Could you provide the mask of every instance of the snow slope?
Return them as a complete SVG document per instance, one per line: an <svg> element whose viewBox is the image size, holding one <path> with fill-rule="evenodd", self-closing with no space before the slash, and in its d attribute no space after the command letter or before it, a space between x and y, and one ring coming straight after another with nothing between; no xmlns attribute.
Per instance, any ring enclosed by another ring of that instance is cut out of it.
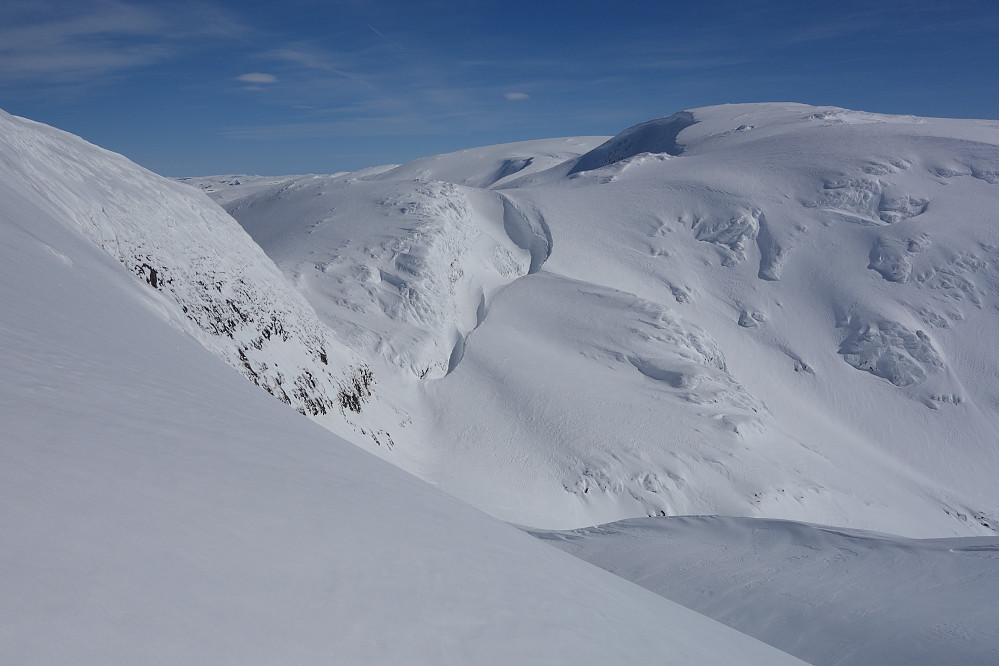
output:
<svg viewBox="0 0 999 666"><path fill-rule="evenodd" d="M999 631L995 609L999 591L999 537L981 537L920 540L774 520L693 517L683 518L635 519L577 531L534 534L562 549L817 665L943 664L984 665L999 663Z"/></svg>
<svg viewBox="0 0 999 666"><path fill-rule="evenodd" d="M308 299L328 326L373 368L405 415L383 425L397 446L385 456L498 517L526 525L567 528L645 515L719 514L784 518L918 536L990 534L999 521L997 351L999 275L999 123L888 116L791 104L752 104L698 109L642 124L609 139L560 140L577 154L552 151L552 141L491 147L339 176L298 178L233 200L226 207Z"/></svg>
<svg viewBox="0 0 999 666"><path fill-rule="evenodd" d="M370 400L375 379L362 359L348 351L320 321L307 301L290 285L273 263L234 221L206 197L134 165L122 156L97 148L69 134L0 112L0 179L9 198L18 199L64 221L163 296L158 301L163 317L176 327L195 336L205 346L267 392L340 433L359 428L361 408Z"/></svg>
<svg viewBox="0 0 999 666"><path fill-rule="evenodd" d="M479 512L347 443L254 387L224 363L204 332L176 313L205 296L199 289L182 289L182 279L208 272L222 283L222 294L244 277L246 303L280 303L297 331L309 332L307 311L258 258L230 220L201 198L74 138L10 116L0 116L0 332L0 660L4 663L639 663L800 663L778 651L549 547ZM137 253L174 280L172 288L155 287L132 263ZM220 238L229 244L225 255L212 254Z"/></svg>

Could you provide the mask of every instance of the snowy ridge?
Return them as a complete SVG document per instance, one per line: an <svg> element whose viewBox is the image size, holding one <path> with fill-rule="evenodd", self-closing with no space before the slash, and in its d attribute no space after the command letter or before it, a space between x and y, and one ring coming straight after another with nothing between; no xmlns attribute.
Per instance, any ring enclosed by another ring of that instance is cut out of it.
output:
<svg viewBox="0 0 999 666"><path fill-rule="evenodd" d="M397 181L412 180L441 180L474 188L502 189L509 183L526 176L547 170L577 158L607 139L607 137L569 137L563 138L518 142L482 148L476 148L423 158L385 170L378 178Z"/></svg>
<svg viewBox="0 0 999 666"><path fill-rule="evenodd" d="M994 122L913 118L791 104L751 104L696 109L642 124L557 162L530 157L551 154L550 141L487 147L305 184L260 191L227 206L332 327L358 354L408 374L389 389L411 417L405 448L419 464L397 461L493 514L521 524L570 527L636 516L685 513L780 517L922 536L988 533L999 520L999 498L990 470L998 469L999 395L992 380L999 368L995 345L982 345L999 327L999 238L993 212L999 208L999 130ZM477 233L515 260L504 270L469 239ZM457 191L471 213L462 227L445 201ZM414 291L434 317L404 305ZM691 353L691 339L712 355Z"/></svg>
<svg viewBox="0 0 999 666"><path fill-rule="evenodd" d="M373 377L361 359L350 355L318 320L308 303L288 285L278 270L233 220L214 204L184 187L145 171L121 157L57 130L4 114L0 118L0 178L10 189L29 194L33 205L67 224L120 262L129 271L166 297L159 301L166 318L187 331L257 385L300 412L315 417L346 410L356 412L370 398Z"/></svg>

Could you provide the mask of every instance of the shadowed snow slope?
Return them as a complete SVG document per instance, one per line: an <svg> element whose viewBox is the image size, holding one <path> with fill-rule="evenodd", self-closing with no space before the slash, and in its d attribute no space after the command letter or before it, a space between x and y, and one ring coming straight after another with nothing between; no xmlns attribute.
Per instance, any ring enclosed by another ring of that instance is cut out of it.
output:
<svg viewBox="0 0 999 666"><path fill-rule="evenodd" d="M381 424L397 445L387 457L501 518L534 526L571 527L636 516L690 513L777 517L921 536L989 534L998 520L999 348L999 123L889 116L792 104L755 104L702 108L637 126L598 146L593 138L568 141L580 152L544 169L514 169L509 161L554 155L551 141L471 150L337 177L304 177L232 200L228 208L350 347L367 360L406 415Z"/></svg>
<svg viewBox="0 0 999 666"><path fill-rule="evenodd" d="M778 647L817 666L904 664L955 664L984 666L999 663L999 627L995 620L995 601L999 593L999 537L978 537L920 540L774 520L695 517L659 519L635 519L577 531L534 534L566 551Z"/></svg>
<svg viewBox="0 0 999 666"><path fill-rule="evenodd" d="M256 256L232 221L212 205L107 153L43 127L2 115L0 206L0 507L0 663L372 663L591 663L761 664L799 663L778 651L551 548L477 511L331 434L247 383L188 334L205 337L170 309L202 302L199 290L184 291L182 281L208 270L227 292L244 275L249 304L266 284L282 313L298 312L293 331L322 331L302 313L310 312ZM138 279L134 262L149 256L176 291ZM187 264L198 243L211 264ZM228 242L226 255L214 257L218 239Z"/></svg>
<svg viewBox="0 0 999 666"><path fill-rule="evenodd" d="M686 128L697 122L691 112L683 111L669 117L648 121L632 127L580 157L569 173L573 173L605 167L640 154L665 154L676 156L682 152L682 148L677 142L678 135Z"/></svg>

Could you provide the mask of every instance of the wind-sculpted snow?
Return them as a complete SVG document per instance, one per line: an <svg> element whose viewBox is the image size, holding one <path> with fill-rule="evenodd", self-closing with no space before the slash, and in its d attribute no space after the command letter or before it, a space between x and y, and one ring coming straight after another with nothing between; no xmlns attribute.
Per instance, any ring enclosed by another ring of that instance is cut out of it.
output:
<svg viewBox="0 0 999 666"><path fill-rule="evenodd" d="M901 242L880 237L871 250L869 268L874 269L890 282L904 283L908 280L912 270L912 266L906 255L912 245L911 241L904 246Z"/></svg>
<svg viewBox="0 0 999 666"><path fill-rule="evenodd" d="M727 250L724 254L723 265L730 266L740 262L745 259L745 250L747 241L755 241L760 231L760 219L761 213L758 209L739 214L726 220L725 218L716 219L694 218L690 224L696 240L713 243Z"/></svg>
<svg viewBox="0 0 999 666"><path fill-rule="evenodd" d="M315 417L344 410L356 412L370 398L373 379L364 362L346 352L269 260L234 221L213 203L184 187L143 170L122 157L93 146L73 136L4 114L0 116L0 177L11 188L30 197L33 205L75 230L120 262L124 268L166 297L160 302L165 318L188 331L254 383L302 413Z"/></svg>
<svg viewBox="0 0 999 666"><path fill-rule="evenodd" d="M781 517L919 535L969 534L988 529L954 517L999 509L999 493L991 470L999 468L996 332L999 328L999 186L999 123L882 115L792 104L750 104L697 109L641 124L558 163L550 141L469 150L339 177L303 178L238 199L229 191L229 209L308 298L327 323L369 362L411 418L397 442L397 462L501 517L528 525L569 526L643 515L689 512ZM722 368L684 346L691 335L726 361Z"/></svg>
<svg viewBox="0 0 999 666"><path fill-rule="evenodd" d="M553 241L550 230L544 220L543 216L534 211L532 216L526 215L508 195L501 195L503 202L503 213L504 229L512 242L522 249L527 250L530 254L530 265L528 273L537 273L543 264L551 255L553 248Z"/></svg>
<svg viewBox="0 0 999 666"><path fill-rule="evenodd" d="M824 191L810 206L840 214L846 220L866 225L892 224L923 214L929 206L928 200L905 194L893 194L881 181L867 178L828 181L823 185ZM870 166L864 170L870 172Z"/></svg>
<svg viewBox="0 0 999 666"><path fill-rule="evenodd" d="M921 382L931 373L939 371L943 366L943 362L926 333L921 330L912 331L897 322L882 321L868 324L851 323L849 336L841 343L840 352L848 363L856 368L886 379L896 386L906 386Z"/></svg>
<svg viewBox="0 0 999 666"><path fill-rule="evenodd" d="M697 122L693 114L687 111L682 111L671 116L642 123L629 129L580 157L569 173L571 174L608 166L643 153L664 154L675 156L680 154L683 150L676 139L683 130Z"/></svg>

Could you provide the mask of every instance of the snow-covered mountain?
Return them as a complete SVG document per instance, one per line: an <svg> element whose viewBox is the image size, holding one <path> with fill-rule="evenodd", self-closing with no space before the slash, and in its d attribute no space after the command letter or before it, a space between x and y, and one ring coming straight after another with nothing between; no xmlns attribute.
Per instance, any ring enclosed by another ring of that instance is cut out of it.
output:
<svg viewBox="0 0 999 666"><path fill-rule="evenodd" d="M589 137L493 146L348 174L277 179L192 179L223 203L314 308L322 321L372 369L397 412L377 426L393 436L394 449L373 450L496 516L525 525L567 528L645 515L716 514L794 519L915 536L991 534L999 521L999 411L997 335L999 328L999 123L889 116L792 104L750 104L696 109L638 125L613 138Z"/></svg>
<svg viewBox="0 0 999 666"><path fill-rule="evenodd" d="M484 664L557 663L793 664L791 657L546 545L460 502L324 430L241 378L225 361L307 414L313 401L335 402L365 360L346 350L237 224L207 199L69 135L0 113L0 507L0 662L13 664L202 663ZM302 398L290 388L308 373L316 380ZM362 414L375 409L383 379Z"/></svg>

